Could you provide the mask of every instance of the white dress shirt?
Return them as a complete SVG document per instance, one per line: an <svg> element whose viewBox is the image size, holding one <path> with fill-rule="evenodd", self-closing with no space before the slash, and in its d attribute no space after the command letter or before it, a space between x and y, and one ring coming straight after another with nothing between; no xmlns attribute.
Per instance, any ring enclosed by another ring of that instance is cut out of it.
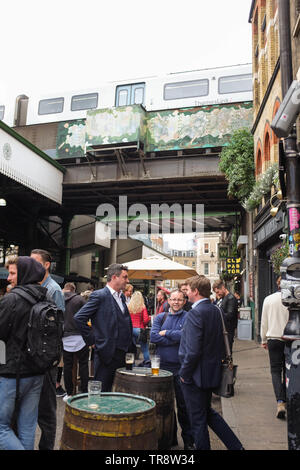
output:
<svg viewBox="0 0 300 470"><path fill-rule="evenodd" d="M107 286L111 293L114 299L115 299L119 306L122 312L124 313L124 305L121 298L122 293L121 291L119 292L115 291L113 288L108 285Z"/></svg>

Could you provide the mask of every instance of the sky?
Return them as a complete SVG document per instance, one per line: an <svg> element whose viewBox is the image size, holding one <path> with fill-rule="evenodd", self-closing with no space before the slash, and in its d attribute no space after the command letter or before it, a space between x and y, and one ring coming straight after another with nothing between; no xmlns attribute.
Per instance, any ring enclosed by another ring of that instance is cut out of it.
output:
<svg viewBox="0 0 300 470"><path fill-rule="evenodd" d="M7 99L12 103L19 94L30 96L72 90L87 89L103 82L138 78L174 72L247 63L251 62L251 26L248 22L251 0L110 0L52 0L48 2L39 0L10 0L1 3L1 41L0 105ZM170 248L176 248L172 242L177 237L169 235ZM183 236L181 245L184 250L184 240L189 237Z"/></svg>
<svg viewBox="0 0 300 470"><path fill-rule="evenodd" d="M1 3L1 37L2 41L1 54L0 101L6 94L14 98L19 94L31 95L37 93L62 91L94 87L98 82L136 78L158 74L251 62L251 26L248 22L251 0L151 0L52 0L48 2L39 0L11 0Z"/></svg>

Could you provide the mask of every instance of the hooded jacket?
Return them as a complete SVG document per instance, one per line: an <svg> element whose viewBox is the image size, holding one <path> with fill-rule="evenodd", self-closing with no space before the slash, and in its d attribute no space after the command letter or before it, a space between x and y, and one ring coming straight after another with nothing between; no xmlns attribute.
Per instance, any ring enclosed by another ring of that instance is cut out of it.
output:
<svg viewBox="0 0 300 470"><path fill-rule="evenodd" d="M27 301L17 294L16 288L14 288L0 300L0 340L4 341L6 348L6 364L0 366L0 376L9 377L15 377L17 373L17 366L20 357L20 377L26 377L36 375L32 366L25 356L28 325L29 316L31 309L31 305ZM19 256L17 263L17 287L22 286L22 289L33 296L37 302L45 299L47 295L47 289L37 284L42 281L46 273L44 267L34 259L26 256Z"/></svg>

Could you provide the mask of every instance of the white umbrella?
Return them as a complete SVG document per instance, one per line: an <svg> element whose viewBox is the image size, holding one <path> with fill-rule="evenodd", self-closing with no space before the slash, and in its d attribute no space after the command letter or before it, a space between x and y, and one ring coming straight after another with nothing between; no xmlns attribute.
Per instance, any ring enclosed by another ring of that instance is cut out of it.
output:
<svg viewBox="0 0 300 470"><path fill-rule="evenodd" d="M198 274L195 269L192 268L173 261L165 257L152 256L136 260L123 264L128 267L128 273L129 279L145 279L155 280L155 312L156 310L156 291L157 281L166 280L183 280L193 276L197 276Z"/></svg>
<svg viewBox="0 0 300 470"><path fill-rule="evenodd" d="M169 279L175 280L186 279L186 278L198 275L195 269L181 264L173 261L165 257L152 256L150 257L144 258L132 261L127 263L122 263L128 267L128 275L130 279L146 279L165 280Z"/></svg>

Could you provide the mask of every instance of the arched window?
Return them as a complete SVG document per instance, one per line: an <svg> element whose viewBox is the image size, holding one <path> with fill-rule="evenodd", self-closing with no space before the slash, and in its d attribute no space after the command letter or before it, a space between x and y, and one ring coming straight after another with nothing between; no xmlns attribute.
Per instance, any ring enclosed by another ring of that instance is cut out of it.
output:
<svg viewBox="0 0 300 470"><path fill-rule="evenodd" d="M261 148L258 148L256 160L256 175L259 176L262 172L262 155Z"/></svg>
<svg viewBox="0 0 300 470"><path fill-rule="evenodd" d="M264 157L266 164L267 162L266 168L268 165L267 161L268 163L270 160L270 135L268 131L265 135L264 148Z"/></svg>

